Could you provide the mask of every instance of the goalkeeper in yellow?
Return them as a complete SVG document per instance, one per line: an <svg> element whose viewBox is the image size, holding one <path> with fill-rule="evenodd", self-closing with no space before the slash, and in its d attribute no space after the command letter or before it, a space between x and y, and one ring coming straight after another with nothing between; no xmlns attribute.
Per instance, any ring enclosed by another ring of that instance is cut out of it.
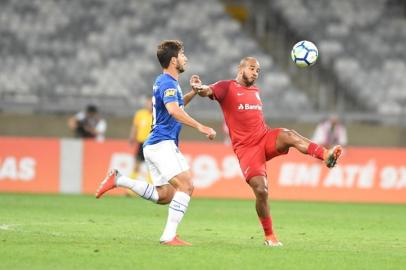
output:
<svg viewBox="0 0 406 270"><path fill-rule="evenodd" d="M132 125L129 137L129 144L134 147L135 166L132 174L130 178L136 179L139 175L141 171L141 167L145 160L143 152L143 143L148 137L150 133L152 124L152 102L150 97L148 97L145 102L144 108L142 108L136 111L133 117ZM146 179L147 182L150 182L149 175L148 173L148 177Z"/></svg>

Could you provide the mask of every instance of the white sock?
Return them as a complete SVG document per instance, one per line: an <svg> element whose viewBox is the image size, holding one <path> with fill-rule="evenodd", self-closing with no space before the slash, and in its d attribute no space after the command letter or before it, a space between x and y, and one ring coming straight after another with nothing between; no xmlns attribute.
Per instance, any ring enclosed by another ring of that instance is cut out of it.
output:
<svg viewBox="0 0 406 270"><path fill-rule="evenodd" d="M139 195L144 199L152 201L156 203L158 201L159 197L158 193L156 189L153 185L149 184L145 181L141 179L132 179L126 176L120 175L117 178L116 182L117 186L122 187L128 188L130 189Z"/></svg>
<svg viewBox="0 0 406 270"><path fill-rule="evenodd" d="M183 217L187 209L190 200L190 196L183 192L175 192L175 194L170 204L169 203L168 217L166 225L163 233L160 240L162 242L169 241L173 239L176 235L177 228Z"/></svg>

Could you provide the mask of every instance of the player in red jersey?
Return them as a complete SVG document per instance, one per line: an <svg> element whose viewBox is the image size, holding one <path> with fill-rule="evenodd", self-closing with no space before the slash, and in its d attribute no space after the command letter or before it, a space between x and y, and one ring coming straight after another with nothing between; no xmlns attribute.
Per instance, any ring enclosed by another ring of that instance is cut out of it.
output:
<svg viewBox="0 0 406 270"><path fill-rule="evenodd" d="M200 96L206 96L219 102L230 133L233 149L238 158L242 172L247 182L254 192L256 199L256 210L265 234L265 244L271 246L281 246L282 244L277 238L273 230L271 217L268 204L268 189L266 169L266 161L280 155L287 154L290 147L294 147L302 153L307 154L324 161L327 167L333 168L342 152L342 147L338 145L328 149L312 142L295 131L283 128L270 128L265 122L262 110L262 104L259 93L259 89L255 84L260 72L259 62L254 57L246 57L241 60L236 79L219 81L211 85L202 85L200 79L195 79L193 88L198 91Z"/></svg>

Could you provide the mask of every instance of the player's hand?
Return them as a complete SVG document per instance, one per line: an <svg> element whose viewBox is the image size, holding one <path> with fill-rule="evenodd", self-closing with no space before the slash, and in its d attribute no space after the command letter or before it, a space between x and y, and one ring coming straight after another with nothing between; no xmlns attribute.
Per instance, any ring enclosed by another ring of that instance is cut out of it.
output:
<svg viewBox="0 0 406 270"><path fill-rule="evenodd" d="M196 88L197 92L199 96L204 97L208 96L210 91L210 87L206 85L201 85L197 87Z"/></svg>
<svg viewBox="0 0 406 270"><path fill-rule="evenodd" d="M201 126L198 127L198 130L203 133L205 134L208 139L212 140L214 139L216 135L216 131L213 129L209 127L201 125Z"/></svg>
<svg viewBox="0 0 406 270"><path fill-rule="evenodd" d="M198 75L192 75L190 81L190 86L191 86L193 91L197 92L199 90L197 90L199 86L201 86L202 83Z"/></svg>

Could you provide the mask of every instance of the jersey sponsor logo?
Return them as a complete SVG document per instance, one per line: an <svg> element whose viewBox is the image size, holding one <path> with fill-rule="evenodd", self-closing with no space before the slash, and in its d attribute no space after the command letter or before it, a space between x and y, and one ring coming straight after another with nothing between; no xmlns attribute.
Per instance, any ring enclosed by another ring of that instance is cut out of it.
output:
<svg viewBox="0 0 406 270"><path fill-rule="evenodd" d="M241 96L245 94L244 93L237 93L237 96Z"/></svg>
<svg viewBox="0 0 406 270"><path fill-rule="evenodd" d="M176 89L167 89L164 93L164 97L171 97L176 95Z"/></svg>
<svg viewBox="0 0 406 270"><path fill-rule="evenodd" d="M262 110L262 106L257 104L239 104L238 109L239 110Z"/></svg>

